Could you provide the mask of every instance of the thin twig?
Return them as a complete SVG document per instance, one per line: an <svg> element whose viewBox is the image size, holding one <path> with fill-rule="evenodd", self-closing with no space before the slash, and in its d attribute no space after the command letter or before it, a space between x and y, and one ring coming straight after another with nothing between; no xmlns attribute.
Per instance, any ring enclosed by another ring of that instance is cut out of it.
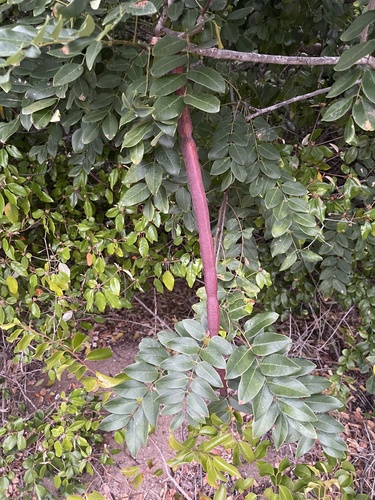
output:
<svg viewBox="0 0 375 500"><path fill-rule="evenodd" d="M261 109L256 112L251 114L246 117L246 120L249 121L254 118L264 114L272 112L279 108L287 106L293 103L301 101L306 100L317 95L327 93L330 91L331 87L325 87L327 88L320 89L301 95L297 96L268 107Z"/></svg>
<svg viewBox="0 0 375 500"><path fill-rule="evenodd" d="M166 462L162 452L161 450L155 441L151 438L149 438L158 452L162 462L162 466L168 478L183 496L186 500L193 500L181 487L173 477L169 471L169 467Z"/></svg>
<svg viewBox="0 0 375 500"><path fill-rule="evenodd" d="M216 230L214 238L214 249L216 257L216 266L219 259L219 255L223 233L227 205L228 197L228 193L229 192L225 191L223 197L221 205L219 210L218 221Z"/></svg>
<svg viewBox="0 0 375 500"><path fill-rule="evenodd" d="M175 0L165 0L162 12L155 28L155 35L158 37L164 30L166 23L168 19L168 11L169 7L173 4Z"/></svg>
<svg viewBox="0 0 375 500"><path fill-rule="evenodd" d="M138 297L134 296L133 295L133 299L137 301L141 306L151 314L158 320L160 324L169 330L172 330L172 328L157 315L141 301Z"/></svg>

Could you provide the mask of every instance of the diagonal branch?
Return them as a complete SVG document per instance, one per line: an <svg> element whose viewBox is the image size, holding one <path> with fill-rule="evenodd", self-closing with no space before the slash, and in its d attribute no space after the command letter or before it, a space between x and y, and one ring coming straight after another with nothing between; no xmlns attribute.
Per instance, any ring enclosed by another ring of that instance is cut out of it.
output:
<svg viewBox="0 0 375 500"><path fill-rule="evenodd" d="M259 110L255 112L250 115L246 116L246 120L249 121L261 115L266 114L282 107L284 107L296 102L302 101L308 99L317 95L327 93L330 91L331 87L327 87L325 88L316 90L302 95L296 96L287 100L280 102L268 107Z"/></svg>
<svg viewBox="0 0 375 500"><path fill-rule="evenodd" d="M189 44L187 51L190 53L199 55L205 57L222 60L228 60L266 64L284 65L315 66L324 66L328 65L332 66L337 64L340 58L341 57L327 56L316 57L302 56L291 56L277 55L261 54L254 52L242 52L230 50L213 48L201 48L191 44ZM367 56L360 59L355 63L358 65L368 65L375 70L375 57Z"/></svg>

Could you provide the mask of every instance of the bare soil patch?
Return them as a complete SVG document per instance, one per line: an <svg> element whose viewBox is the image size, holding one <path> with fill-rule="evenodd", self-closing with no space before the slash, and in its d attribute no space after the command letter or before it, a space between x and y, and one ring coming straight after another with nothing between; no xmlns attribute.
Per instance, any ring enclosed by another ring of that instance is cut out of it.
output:
<svg viewBox="0 0 375 500"><path fill-rule="evenodd" d="M166 463L173 455L168 443L170 418L161 417L156 430L152 435L146 447L142 449L136 459L132 458L124 447L120 447L109 435L105 435L105 443L109 449L120 448L119 452L113 456L114 465L101 468L91 477L86 475L81 479L87 491L98 490L107 500L144 499L164 499L168 500L185 498L198 499L202 492L212 498L215 491L206 484L204 473L198 464L189 464L182 466L174 474ZM163 328L170 327L179 320L193 316L191 307L195 300L195 293L183 284L179 284L174 292L158 296L152 292L134 297L134 309L108 313L103 323L97 323L89 334L94 347L110 346L113 351L113 358L93 363L94 369L111 376L123 371L125 367L133 362L141 339L148 336L154 336ZM345 436L349 449L349 458L357 470L358 478L357 484L359 491L375 496L375 430L373 397L366 392L364 385L365 378L357 370L352 373L351 390L345 410L338 415L345 428ZM291 318L279 328L294 339L294 355L303 355L317 364L317 373L326 376L333 374L338 358L337 354L346 340L340 337L340 327L355 329L355 310L351 311L352 315L338 311L332 306L303 319ZM66 394L76 387L76 381L66 376L59 382L50 386L42 375L38 366L26 375L13 377L14 387L9 388L23 397L32 412L35 401L38 405L49 405L63 390ZM241 469L244 475L255 479L253 492L260 494L269 484L260 476L254 464L246 464ZM136 490L121 469L138 465L144 476L142 483ZM266 459L275 466L286 456L293 462L293 446L285 446L278 452L269 452ZM321 450L317 445L303 461L313 462L321 457ZM7 371L7 382L11 385L10 369L16 369L7 361L3 369ZM45 482L50 491L55 490L49 480ZM183 430L176 438L183 438ZM26 378L34 383L26 384ZM155 475L155 471L159 471L161 475Z"/></svg>

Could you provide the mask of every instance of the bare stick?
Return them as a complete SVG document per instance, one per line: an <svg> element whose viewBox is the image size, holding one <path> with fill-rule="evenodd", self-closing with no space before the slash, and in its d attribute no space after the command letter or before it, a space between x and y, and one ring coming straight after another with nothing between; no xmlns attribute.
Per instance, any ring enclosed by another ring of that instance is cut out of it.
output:
<svg viewBox="0 0 375 500"><path fill-rule="evenodd" d="M219 212L217 227L214 238L214 246L216 257L216 266L219 259L219 255L221 243L223 236L223 232L225 220L226 211L228 198L228 193L226 190L224 193L222 202L220 207Z"/></svg>
<svg viewBox="0 0 375 500"><path fill-rule="evenodd" d="M261 54L254 52L240 52L229 50L213 48L200 48L193 45L189 45L187 51L201 56L206 57L223 60L231 60L243 62L248 62L265 64L309 66L317 66L336 65L340 58L332 56L311 57L307 56L291 56L277 55ZM371 56L367 56L358 60L355 64L364 65L368 65L375 69L375 58Z"/></svg>
<svg viewBox="0 0 375 500"><path fill-rule="evenodd" d="M247 116L246 118L247 122L256 117L273 111L282 107L284 107L296 102L305 100L320 94L328 93L332 87L326 87L326 88L315 90L315 91L298 96L289 99L263 109L258 110L258 111Z"/></svg>
<svg viewBox="0 0 375 500"><path fill-rule="evenodd" d="M133 296L134 300L136 300L140 305L141 303L142 307L155 317L160 323L163 326L169 330L172 330L170 326L165 322L149 308L137 297L135 296Z"/></svg>
<svg viewBox="0 0 375 500"><path fill-rule="evenodd" d="M149 438L158 452L160 456L162 462L162 466L168 478L183 496L186 500L193 500L180 486L170 473L169 468L165 460L161 450L154 440L151 438Z"/></svg>

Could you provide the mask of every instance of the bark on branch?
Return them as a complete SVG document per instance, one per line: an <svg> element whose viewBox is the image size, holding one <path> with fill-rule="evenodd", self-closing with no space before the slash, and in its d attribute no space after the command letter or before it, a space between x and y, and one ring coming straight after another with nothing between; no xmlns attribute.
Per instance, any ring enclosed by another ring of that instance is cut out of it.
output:
<svg viewBox="0 0 375 500"><path fill-rule="evenodd" d="M312 57L306 56L291 56L277 55L261 54L254 52L241 52L223 49L211 48L200 48L194 45L190 44L187 50L190 53L199 55L205 57L222 60L229 60L243 62L248 62L264 64L310 66L324 66L328 65L332 66L337 64L340 58L331 56ZM375 69L375 57L367 56L360 59L355 63L358 65L368 65Z"/></svg>

